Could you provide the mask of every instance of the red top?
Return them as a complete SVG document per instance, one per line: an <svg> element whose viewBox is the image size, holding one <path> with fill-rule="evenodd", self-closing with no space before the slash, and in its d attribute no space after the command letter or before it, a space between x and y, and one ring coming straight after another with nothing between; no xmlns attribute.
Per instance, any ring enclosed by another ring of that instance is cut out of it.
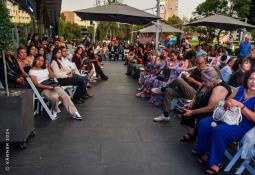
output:
<svg viewBox="0 0 255 175"><path fill-rule="evenodd" d="M72 60L76 65L78 69L82 69L80 68L84 65L82 65L82 62L80 58L81 57L78 57L75 53L72 59Z"/></svg>

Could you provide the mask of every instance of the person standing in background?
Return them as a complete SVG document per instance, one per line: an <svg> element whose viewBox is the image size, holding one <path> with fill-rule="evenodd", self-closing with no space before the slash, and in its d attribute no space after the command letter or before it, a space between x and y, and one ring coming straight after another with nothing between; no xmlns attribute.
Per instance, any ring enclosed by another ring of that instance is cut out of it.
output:
<svg viewBox="0 0 255 175"><path fill-rule="evenodd" d="M233 53L233 51L232 51L234 39L232 34L230 33L229 37L227 41L227 45L226 49L228 53L229 56L230 54L230 57Z"/></svg>
<svg viewBox="0 0 255 175"><path fill-rule="evenodd" d="M240 58L244 58L249 56L251 51L251 48L250 37L246 35L245 37L245 41L241 42L239 49L240 49L239 52L239 54Z"/></svg>

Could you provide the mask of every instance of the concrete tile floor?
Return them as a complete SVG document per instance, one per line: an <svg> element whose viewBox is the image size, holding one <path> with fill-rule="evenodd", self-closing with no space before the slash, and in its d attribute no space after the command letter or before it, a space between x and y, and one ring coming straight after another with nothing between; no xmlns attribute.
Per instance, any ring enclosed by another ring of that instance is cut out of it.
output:
<svg viewBox="0 0 255 175"><path fill-rule="evenodd" d="M163 124L153 123L152 118L160 114L161 110L148 103L145 99L135 98L136 80L125 75L126 68L122 62L106 62L104 71L111 78L107 81L99 81L93 85L92 91L95 97L87 100L84 104L77 106L80 112L85 118L82 122L71 120L65 112L61 113L60 118L55 121L50 121L47 116L37 116L35 120L36 126L36 136L30 140L26 149L21 151L16 147L11 149L11 171L7 173L2 171L2 174L23 175L120 175L196 175L203 174L204 168L199 167L195 158L191 156L190 151L195 143L182 143L178 140L185 130L179 123L179 118L172 118L170 123Z"/></svg>

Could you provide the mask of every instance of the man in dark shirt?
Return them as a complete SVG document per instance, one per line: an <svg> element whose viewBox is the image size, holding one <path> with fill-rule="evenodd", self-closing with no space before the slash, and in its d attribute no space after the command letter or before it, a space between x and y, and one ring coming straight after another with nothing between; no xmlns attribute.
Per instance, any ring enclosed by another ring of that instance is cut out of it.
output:
<svg viewBox="0 0 255 175"><path fill-rule="evenodd" d="M173 98L179 98L192 99L196 93L196 89L202 85L201 75L201 71L207 68L206 59L206 55L202 54L200 55L196 55L196 58L197 66L190 75L191 76L183 76L182 78L178 78L173 81L170 85L170 87L165 90L166 92L164 97L163 106L163 112L164 113L159 116L154 118L153 121L157 122L168 121L170 120L169 113L170 112L169 105ZM161 90L164 91L164 89Z"/></svg>

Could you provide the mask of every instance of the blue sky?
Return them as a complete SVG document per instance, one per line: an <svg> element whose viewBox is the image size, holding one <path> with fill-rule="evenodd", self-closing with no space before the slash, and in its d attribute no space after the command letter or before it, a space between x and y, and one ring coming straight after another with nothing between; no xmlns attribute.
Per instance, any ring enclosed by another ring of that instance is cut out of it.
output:
<svg viewBox="0 0 255 175"><path fill-rule="evenodd" d="M96 0L62 0L62 10L65 11L70 11L82 9L91 7L95 6L95 4ZM192 13L197 5L206 0L179 0L179 17L181 17L182 19L183 16L188 17L188 18L192 16ZM124 0L124 3L137 8L140 9L146 9L151 8L156 6L156 0ZM101 0L102 2L104 1L102 0Z"/></svg>

